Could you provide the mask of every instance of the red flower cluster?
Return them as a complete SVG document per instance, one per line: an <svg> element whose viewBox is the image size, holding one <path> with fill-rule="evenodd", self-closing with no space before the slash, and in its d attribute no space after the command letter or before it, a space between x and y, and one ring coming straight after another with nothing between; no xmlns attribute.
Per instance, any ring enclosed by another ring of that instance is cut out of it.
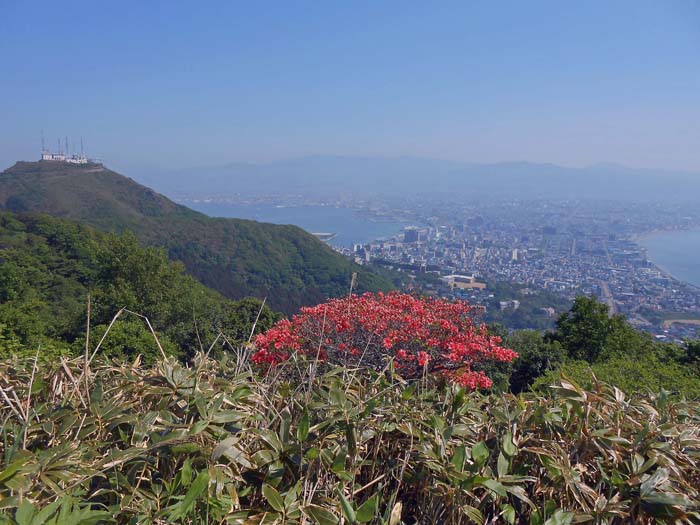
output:
<svg viewBox="0 0 700 525"><path fill-rule="evenodd" d="M385 365L387 356L393 356L400 371L405 377L419 377L424 371L437 372L451 380L472 389L490 387L492 382L483 372L471 370L474 363L485 361L509 362L518 357L516 353L500 346L500 338L488 335L485 325L475 325L473 317L476 308L463 301L450 301L433 298L420 298L396 292L373 294L369 293L331 300L313 307L304 308L290 320L282 320L265 333L257 336L255 342L258 350L252 358L255 363L273 366L287 359L292 352L300 352L339 364L380 369Z"/></svg>

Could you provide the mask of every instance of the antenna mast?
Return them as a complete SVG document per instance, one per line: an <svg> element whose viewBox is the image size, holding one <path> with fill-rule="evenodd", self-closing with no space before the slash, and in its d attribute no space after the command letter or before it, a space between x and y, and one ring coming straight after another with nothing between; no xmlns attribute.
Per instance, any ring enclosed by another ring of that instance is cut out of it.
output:
<svg viewBox="0 0 700 525"><path fill-rule="evenodd" d="M42 152L43 154L46 150L45 145L44 133L42 128L41 133L41 144Z"/></svg>

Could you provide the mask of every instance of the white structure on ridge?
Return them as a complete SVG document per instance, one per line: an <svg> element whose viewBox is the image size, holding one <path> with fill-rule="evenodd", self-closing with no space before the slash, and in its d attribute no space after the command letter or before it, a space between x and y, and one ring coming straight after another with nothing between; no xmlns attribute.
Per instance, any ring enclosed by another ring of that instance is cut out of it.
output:
<svg viewBox="0 0 700 525"><path fill-rule="evenodd" d="M59 138L57 151L55 154L45 147L44 143L43 134L42 135L42 148L41 161L57 161L75 164L87 164L90 160L83 152L83 143L81 137L81 150L80 154L68 154L68 141L67 136L65 140L65 150L61 150L61 142Z"/></svg>

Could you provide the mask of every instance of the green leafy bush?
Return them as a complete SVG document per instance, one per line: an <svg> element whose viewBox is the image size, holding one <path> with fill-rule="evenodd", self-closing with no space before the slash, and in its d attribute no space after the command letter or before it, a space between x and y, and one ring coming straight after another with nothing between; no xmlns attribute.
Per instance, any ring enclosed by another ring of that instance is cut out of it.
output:
<svg viewBox="0 0 700 525"><path fill-rule="evenodd" d="M88 369L80 359L36 366L34 360L6 360L0 364L0 386L6 395L0 402L0 523L79 523L83 521L51 521L62 504L86 523L237 523L350 523L401 524L516 523L521 524L698 522L700 499L700 405L653 393L627 398L620 390L597 383L588 392L566 378L554 386L549 396L483 395L455 387L434 388L422 381L406 382L389 366L381 372L337 368L318 375L315 362L292 358L283 364L302 372L300 382L288 383L278 377L257 378L248 365L249 350L241 348L234 358L227 355L215 360L198 353L188 367L172 358L158 359L153 364L93 362Z"/></svg>
<svg viewBox="0 0 700 525"><path fill-rule="evenodd" d="M628 393L646 393L666 390L671 394L695 400L700 399L700 383L697 372L681 364L674 362L663 362L652 355L645 358L634 358L618 357L603 361L592 365L584 361L570 361L560 367L545 374L536 380L533 385L534 390L544 391L553 382L563 375L574 379L586 388L593 388L598 381L615 385Z"/></svg>
<svg viewBox="0 0 700 525"><path fill-rule="evenodd" d="M578 297L571 309L559 317L556 330L543 335L533 331L522 331L504 335L504 344L516 351L520 357L512 363L509 373L509 386L511 391L516 393L530 389L542 390L563 374L590 388L597 379L615 385L628 392L654 392L662 389L690 399L700 399L700 349L700 341L687 341L684 345L656 342L649 334L636 330L621 316L610 316L607 305L599 303L594 297Z"/></svg>

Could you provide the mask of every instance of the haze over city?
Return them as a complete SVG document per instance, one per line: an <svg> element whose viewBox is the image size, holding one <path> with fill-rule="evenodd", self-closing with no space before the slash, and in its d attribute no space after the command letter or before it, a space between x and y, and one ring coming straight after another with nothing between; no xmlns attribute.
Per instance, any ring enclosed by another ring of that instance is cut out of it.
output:
<svg viewBox="0 0 700 525"><path fill-rule="evenodd" d="M82 135L90 152L124 171L146 173L150 170L213 165L237 161L266 162L308 155L409 156L477 162L532 161L579 167L602 162L700 172L700 4L692 1L646 2L438 2L271 3L265 6L242 3L154 3L132 2L104 5L92 2L45 2L4 2L0 8L0 51L4 74L0 89L0 165L9 166L18 158L35 159L42 129L50 145L67 134L75 144Z"/></svg>

